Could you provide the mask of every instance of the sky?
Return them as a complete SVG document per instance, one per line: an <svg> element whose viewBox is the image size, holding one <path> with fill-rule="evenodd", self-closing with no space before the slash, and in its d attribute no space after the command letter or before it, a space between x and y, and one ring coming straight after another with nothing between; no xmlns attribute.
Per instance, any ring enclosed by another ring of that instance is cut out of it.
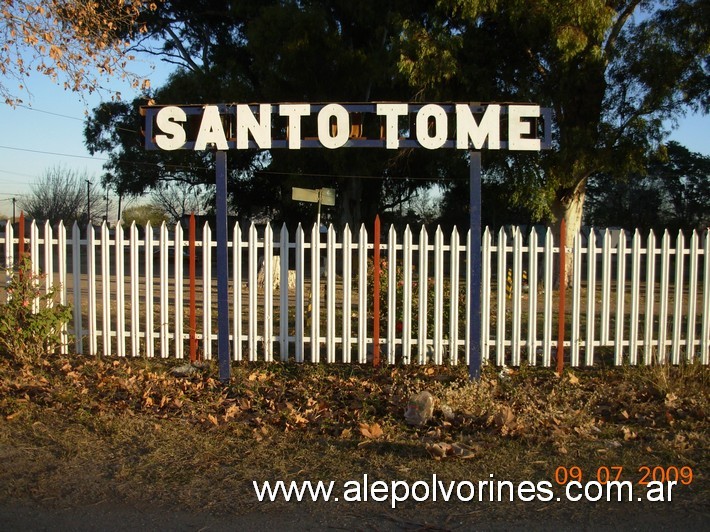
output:
<svg viewBox="0 0 710 532"><path fill-rule="evenodd" d="M83 131L85 116L103 101L111 101L112 92L106 91L96 92L92 94L81 94L65 90L45 76L34 74L25 82L30 94L14 92L25 102L15 107L1 103L0 106L0 146L0 215L12 216L13 198L17 199L15 215L19 216L21 198L31 193L38 180L50 169L60 167L88 177L92 182L92 186L101 187L102 166L106 159L105 155L99 154L91 156L85 147ZM137 61L131 70L150 79L152 86L160 86L167 78L169 70L158 62ZM123 100L130 101L140 93L126 82L118 80L110 80L110 88L121 92Z"/></svg>
<svg viewBox="0 0 710 532"><path fill-rule="evenodd" d="M67 91L39 74L28 79L27 85L31 93L23 105L13 108L5 104L0 105L0 215L12 216L13 198L17 198L16 213L19 217L21 196L31 193L39 178L52 168L63 167L88 176L95 186L99 187L105 155L90 156L84 145L83 129L84 116L103 100L110 100L110 93L97 93L83 97L79 94ZM710 156L710 116L692 115L680 120L678 128L669 136L694 152ZM167 77L168 69L156 63L155 70L148 77L154 87L160 86ZM116 82L112 85L121 91L124 99L130 101L138 94L124 83ZM151 73L150 64L143 63L141 73Z"/></svg>

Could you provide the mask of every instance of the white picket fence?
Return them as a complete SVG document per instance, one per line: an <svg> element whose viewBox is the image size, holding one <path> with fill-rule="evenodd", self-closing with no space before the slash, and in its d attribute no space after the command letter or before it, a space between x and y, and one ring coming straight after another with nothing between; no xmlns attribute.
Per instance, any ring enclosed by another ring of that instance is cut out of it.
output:
<svg viewBox="0 0 710 532"><path fill-rule="evenodd" d="M292 236L284 225L280 230L252 225L244 232L235 224L229 241L230 273L229 331L217 331L216 306L215 242L206 223L196 244L198 252L196 330L190 331L187 262L188 243L183 227L129 228L52 228L47 224L40 228L32 222L26 245L36 271L49 272L45 286L59 286L59 301L74 307L64 352L127 356L187 357L191 332L199 343L200 357L215 358L218 334L229 334L231 355L234 360L294 360L298 362L369 362L373 348L372 277L373 243L364 226L354 235L347 226L339 235L332 227L323 235L315 225L308 234L299 226ZM687 242L682 233L674 239L666 232L660 237L606 230L577 236L572 252L573 280L568 292L564 329L565 364L590 367L603 361L615 364L678 363L697 359L708 365L710 349L710 235L693 233ZM397 231L392 226L383 238L381 256L384 273L380 346L386 363L466 364L469 348L469 236L425 229ZM552 281L560 250L550 230L523 232L518 227L493 233L485 229L482 240L482 359L498 365L552 365L559 337L558 292ZM0 238L0 249L9 268L17 260L19 239L9 224Z"/></svg>

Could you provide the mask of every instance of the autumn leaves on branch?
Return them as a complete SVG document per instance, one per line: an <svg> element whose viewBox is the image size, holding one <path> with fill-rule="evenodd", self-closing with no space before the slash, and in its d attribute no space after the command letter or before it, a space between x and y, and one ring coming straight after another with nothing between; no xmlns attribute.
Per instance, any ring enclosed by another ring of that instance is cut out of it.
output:
<svg viewBox="0 0 710 532"><path fill-rule="evenodd" d="M22 104L21 94L29 94L25 81L34 71L44 74L68 90L91 93L101 87L101 78L119 77L130 82L134 88L148 88L148 82L129 71L129 62L134 58L130 53L131 40L147 31L141 18L144 12L157 10L159 2L146 2L141 0L88 2L77 0L50 0L21 1L3 0L0 4L0 38L2 42L0 49L0 94L8 105ZM120 97L120 93L112 93L113 98Z"/></svg>

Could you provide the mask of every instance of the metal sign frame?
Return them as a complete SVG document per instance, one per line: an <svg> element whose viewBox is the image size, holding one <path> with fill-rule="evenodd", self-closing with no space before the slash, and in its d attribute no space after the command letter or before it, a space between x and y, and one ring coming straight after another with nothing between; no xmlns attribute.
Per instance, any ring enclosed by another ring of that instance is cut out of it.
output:
<svg viewBox="0 0 710 532"><path fill-rule="evenodd" d="M396 149L413 148L436 149L445 148L469 151L470 267L469 373L471 380L480 378L482 340L481 335L481 149L537 151L552 148L552 110L535 104L505 103L423 103L374 102L342 104L333 103L231 104L171 106L143 106L145 146L146 150L215 150L218 320L218 355L220 380L226 382L230 380L228 264L227 219L227 151L237 149L365 148Z"/></svg>

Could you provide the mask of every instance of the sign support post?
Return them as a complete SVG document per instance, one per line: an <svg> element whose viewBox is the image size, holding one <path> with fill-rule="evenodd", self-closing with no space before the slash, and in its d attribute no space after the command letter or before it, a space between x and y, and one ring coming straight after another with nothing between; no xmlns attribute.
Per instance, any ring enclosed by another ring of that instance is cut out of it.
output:
<svg viewBox="0 0 710 532"><path fill-rule="evenodd" d="M481 151L469 151L470 185L469 211L470 215L470 297L469 309L470 313L469 324L470 341L469 352L469 374L471 381L480 379L481 359L481 277L482 273L481 258L481 182L482 174Z"/></svg>
<svg viewBox="0 0 710 532"><path fill-rule="evenodd" d="M230 380L229 323L228 263L227 223L227 152L219 149L216 153L216 210L217 266L218 326L218 346L219 378L224 384ZM239 282L234 284L239 287Z"/></svg>
<svg viewBox="0 0 710 532"><path fill-rule="evenodd" d="M382 148L390 150L417 148L429 149L450 148L469 151L470 183L470 229L469 346L468 361L471 380L480 378L482 357L481 304L482 267L481 246L481 150L537 151L552 148L552 110L528 103L418 103L368 102L343 104L333 103L223 104L175 106L143 106L145 147L150 150L186 150L201 151L216 148L218 336L220 378L224 383L230 379L227 229L227 150L326 148ZM318 202L318 231L321 205L335 205L334 189L294 189L292 198L297 201ZM361 136L363 115L380 123L379 136ZM317 138L303 136L304 127L317 130ZM239 289L239 280L235 280L235 289ZM403 136L403 129L410 132Z"/></svg>

